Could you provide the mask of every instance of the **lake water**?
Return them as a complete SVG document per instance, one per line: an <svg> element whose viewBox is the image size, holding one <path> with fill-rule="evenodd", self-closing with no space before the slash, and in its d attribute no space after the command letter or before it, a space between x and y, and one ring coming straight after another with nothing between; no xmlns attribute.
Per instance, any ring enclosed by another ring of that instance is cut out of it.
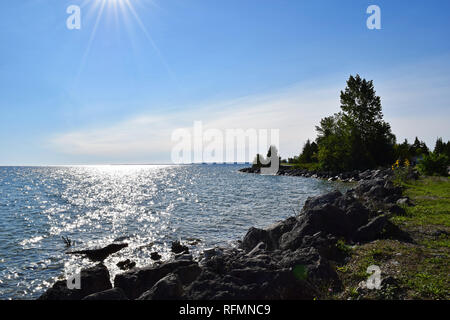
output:
<svg viewBox="0 0 450 320"><path fill-rule="evenodd" d="M237 239L241 239L251 226L266 227L299 211L307 197L338 189L345 190L346 185L309 178L253 175L237 172L243 165L199 165L179 166L151 165L146 166L77 166L55 167L0 167L0 299L32 299L37 297L53 284L57 277L72 274L93 263L78 256L64 254L67 250L61 236L66 236L75 242L71 249L81 249L104 246L116 240L129 243L128 247L104 261L112 276L121 271L116 266L117 262L129 258L142 267L151 263L150 252L158 251L166 259L171 258L170 247L171 242L178 239L198 238L202 241L191 249L195 256L199 250L217 245L233 245Z"/></svg>

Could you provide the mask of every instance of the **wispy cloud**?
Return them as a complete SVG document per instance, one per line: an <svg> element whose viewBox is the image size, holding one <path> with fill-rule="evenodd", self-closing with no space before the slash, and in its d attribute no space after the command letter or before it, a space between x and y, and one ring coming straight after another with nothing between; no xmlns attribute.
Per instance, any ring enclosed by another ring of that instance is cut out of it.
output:
<svg viewBox="0 0 450 320"><path fill-rule="evenodd" d="M343 80L338 81L329 81L325 84L321 83L303 83L270 93L243 97L232 100L211 103L185 108L181 111L155 114L145 114L100 128L92 129L83 129L58 134L51 139L51 147L57 151L65 154L81 156L86 158L93 157L120 159L124 162L132 162L136 159L147 159L151 163L155 158L169 162L171 150L175 143L171 141L172 132L179 128L192 128L194 121L202 121L204 129L214 128L219 130L234 129L280 129L280 152L283 157L297 155L306 139L315 137L315 126L321 118L339 111L339 90L343 89ZM377 93L381 95L386 120L391 123L394 132L400 141L406 138L410 140L417 136L424 140L432 147L437 136L441 136L445 139L449 138L448 126L450 93L450 78L440 72L434 72L428 68L423 68L423 72L416 72L413 78L400 71L378 77L375 82Z"/></svg>
<svg viewBox="0 0 450 320"><path fill-rule="evenodd" d="M146 114L104 127L95 129L81 129L76 131L62 133L53 137L50 142L52 147L58 151L67 154L100 157L111 157L116 158L120 155L126 161L130 161L134 158L144 158L153 159L156 154L166 153L169 162L171 149L174 144L171 140L172 131L181 128L191 129L195 121L202 121L204 130L212 128L221 130L232 129L280 129L280 150L283 155L289 155L298 152L303 142L308 138L314 137L314 126L318 119L334 111L337 105L336 88L315 90L307 89L296 86L271 94L250 96L237 99L193 107L186 110L164 114L152 115Z"/></svg>

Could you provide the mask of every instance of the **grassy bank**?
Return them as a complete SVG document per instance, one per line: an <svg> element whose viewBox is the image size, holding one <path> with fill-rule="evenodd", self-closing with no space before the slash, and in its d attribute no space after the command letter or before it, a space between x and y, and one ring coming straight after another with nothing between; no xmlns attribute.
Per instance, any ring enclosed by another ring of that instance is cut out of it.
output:
<svg viewBox="0 0 450 320"><path fill-rule="evenodd" d="M391 220L403 230L409 233L413 241L409 243L392 240L379 240L366 244L352 247L350 261L344 265L338 267L338 272L345 288L343 293L337 294L332 298L346 299L450 299L450 283L449 279L450 267L450 178L438 177L426 177L415 181L404 183L404 194L411 199L413 206L404 206L406 213L401 216L392 217ZM383 290L358 290L358 284L369 277L366 271L369 265L376 265L381 268L382 278L392 277L394 284Z"/></svg>

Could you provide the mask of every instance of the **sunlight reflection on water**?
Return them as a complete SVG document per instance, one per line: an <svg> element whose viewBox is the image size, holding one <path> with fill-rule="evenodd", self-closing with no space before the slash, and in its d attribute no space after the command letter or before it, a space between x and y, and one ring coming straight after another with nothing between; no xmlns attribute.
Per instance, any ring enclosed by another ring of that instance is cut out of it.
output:
<svg viewBox="0 0 450 320"><path fill-rule="evenodd" d="M151 265L150 252L158 251L165 260L171 258L170 245L173 240L194 238L203 240L198 244L189 247L195 256L204 247L229 244L243 237L250 226L264 227L292 215L294 210L298 210L309 195L316 195L336 188L345 189L345 185L312 179L294 177L264 176L238 173L239 165L143 166L122 166L14 167L0 167L0 298L36 298L61 275L72 275L83 267L93 265L89 261L78 256L65 254L66 248L60 236L66 236L74 241L73 250L104 246L114 241L127 242L130 246L104 260L113 278L118 271L117 262L130 258L139 266Z"/></svg>

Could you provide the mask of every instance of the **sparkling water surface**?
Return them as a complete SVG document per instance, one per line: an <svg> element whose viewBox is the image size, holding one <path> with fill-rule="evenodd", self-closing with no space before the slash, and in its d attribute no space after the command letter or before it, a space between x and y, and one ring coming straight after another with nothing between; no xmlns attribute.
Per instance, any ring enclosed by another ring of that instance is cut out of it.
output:
<svg viewBox="0 0 450 320"><path fill-rule="evenodd" d="M345 190L348 186L344 184L300 177L264 176L237 172L244 165L200 165L178 166L173 165L111 166L25 167L0 167L0 299L32 299L39 296L61 276L72 275L83 267L94 265L90 261L79 256L64 254L68 250L61 236L68 236L74 243L70 251L104 246L116 241L127 242L129 246L106 259L105 263L111 274L111 278L120 271L116 265L119 261L130 259L140 266L151 265L150 253L159 251L164 260L171 257L170 248L171 242L178 239L183 241L202 240L198 244L189 246L195 256L206 247L234 245L235 241L242 238L251 226L266 227L299 211L307 197L336 189Z"/></svg>

